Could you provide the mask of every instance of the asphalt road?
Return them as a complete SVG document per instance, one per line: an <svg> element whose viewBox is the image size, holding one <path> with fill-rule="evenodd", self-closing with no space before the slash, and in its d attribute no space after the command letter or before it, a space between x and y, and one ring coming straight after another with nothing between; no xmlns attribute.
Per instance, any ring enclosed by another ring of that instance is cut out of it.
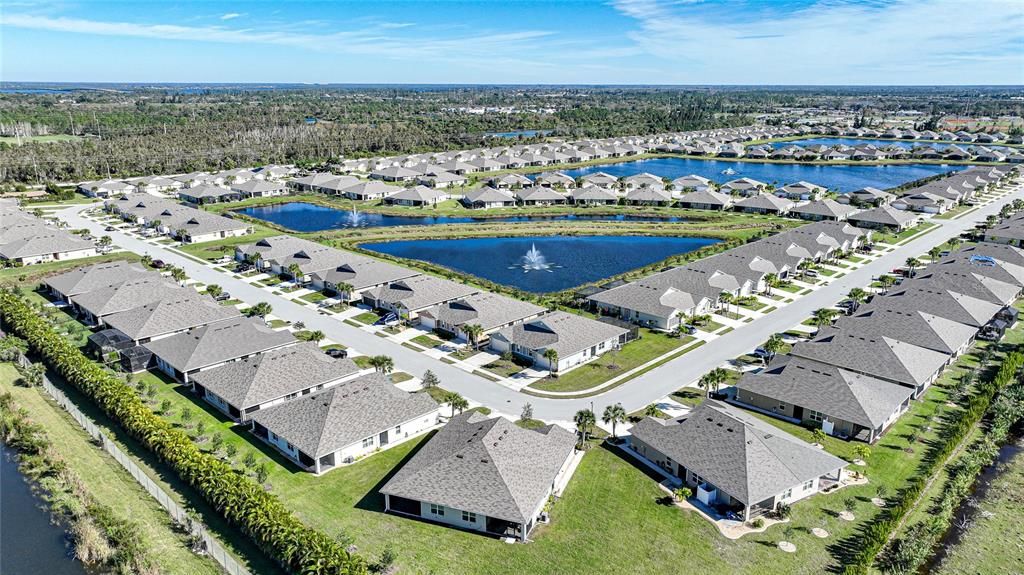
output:
<svg viewBox="0 0 1024 575"><path fill-rule="evenodd" d="M997 214L1002 205L1016 198L1024 198L1024 187L1019 187L1013 194L955 220L933 220L939 227L780 309L733 331L694 351L666 363L600 395L582 399L547 399L523 394L327 316L207 266L160 246L150 244L124 233L103 231L105 226L84 218L78 213L88 206L74 206L55 213L74 229L87 228L96 236L109 235L118 246L141 255L146 254L184 269L191 278L207 284L216 283L237 298L249 303L265 301L272 305L274 315L296 322L303 321L309 329L322 330L328 337L369 355L387 355L393 358L398 369L420 376L428 369L437 374L443 387L510 416L518 416L524 403L531 403L535 418L550 422L569 422L577 410L593 407L598 416L607 404L621 403L628 412L639 409L698 379L704 373L754 349L774 333L785 331L800 323L816 309L834 305L852 288L866 286L877 276L902 265L906 259L925 253L931 248L972 228L991 214Z"/></svg>

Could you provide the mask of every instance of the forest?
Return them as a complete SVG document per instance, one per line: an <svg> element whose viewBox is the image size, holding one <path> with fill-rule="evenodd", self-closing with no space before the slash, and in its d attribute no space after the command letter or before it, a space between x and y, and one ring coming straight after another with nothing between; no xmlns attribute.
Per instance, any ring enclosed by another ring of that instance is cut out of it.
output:
<svg viewBox="0 0 1024 575"><path fill-rule="evenodd" d="M179 173L275 163L291 163L310 166L347 157L409 153L486 146L488 133L527 130L551 130L550 137L595 138L744 125L778 110L813 106L864 111L884 106L917 106L935 115L961 110L964 98L970 98L975 113L1020 113L1021 104L994 90L981 97L956 91L917 89L891 93L885 89L774 88L706 87L668 88L514 86L388 87L304 86L289 87L201 86L130 86L61 90L4 90L0 105L0 183L74 182L98 178Z"/></svg>

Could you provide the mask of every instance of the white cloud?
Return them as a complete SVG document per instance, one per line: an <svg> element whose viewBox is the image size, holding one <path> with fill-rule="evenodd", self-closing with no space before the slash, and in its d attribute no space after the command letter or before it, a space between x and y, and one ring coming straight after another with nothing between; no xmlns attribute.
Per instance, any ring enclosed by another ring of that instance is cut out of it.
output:
<svg viewBox="0 0 1024 575"><path fill-rule="evenodd" d="M778 84L907 83L932 84L997 83L1024 83L1021 48L1024 37L1024 3L1019 0L886 0L868 3L839 0L824 0L786 11L777 4L716 5L720 8L712 13L707 6L695 7L649 0L616 0L613 5L640 26L628 35L643 51L668 63L672 80L708 83Z"/></svg>
<svg viewBox="0 0 1024 575"><path fill-rule="evenodd" d="M227 20L231 20L242 16L243 14L239 13L235 13L233 12L234 13L229 13L223 14L220 18L220 20L227 21Z"/></svg>

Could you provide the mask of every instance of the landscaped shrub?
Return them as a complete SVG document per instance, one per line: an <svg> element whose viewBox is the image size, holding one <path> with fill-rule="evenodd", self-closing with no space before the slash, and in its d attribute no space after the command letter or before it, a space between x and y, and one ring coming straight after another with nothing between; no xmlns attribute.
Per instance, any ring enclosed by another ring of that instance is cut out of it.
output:
<svg viewBox="0 0 1024 575"><path fill-rule="evenodd" d="M277 499L261 486L216 457L201 451L185 433L153 413L130 387L87 358L67 340L59 335L20 298L11 293L2 293L0 297L0 314L6 328L29 342L30 347L57 373L87 396L128 433L137 439L175 470L181 479L192 486L230 522L249 535L269 555L291 572L306 574L366 574L366 563L361 557L349 553L324 533L306 526Z"/></svg>
<svg viewBox="0 0 1024 575"><path fill-rule="evenodd" d="M924 488L928 478L935 474L952 452L983 417L997 392L1011 383L1024 362L1024 353L1016 351L1007 354L994 377L978 384L977 392L970 397L961 414L953 419L948 419L925 460L919 473L909 480L878 517L870 524L850 543L849 548L857 550L845 564L843 575L866 575L892 533L914 505Z"/></svg>

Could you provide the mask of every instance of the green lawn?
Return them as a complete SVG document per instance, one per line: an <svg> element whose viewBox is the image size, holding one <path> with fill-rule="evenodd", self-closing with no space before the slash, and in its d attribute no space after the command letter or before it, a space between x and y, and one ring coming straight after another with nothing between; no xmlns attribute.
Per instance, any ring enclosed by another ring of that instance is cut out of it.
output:
<svg viewBox="0 0 1024 575"><path fill-rule="evenodd" d="M484 369L494 374L504 378L509 377L524 370L526 367L517 363L503 359L500 359L483 366Z"/></svg>
<svg viewBox="0 0 1024 575"><path fill-rule="evenodd" d="M71 260L57 261L20 267L6 268L0 268L0 285L18 285L28 288L32 288L44 278L53 275L79 267L114 261L128 261L137 262L142 258L138 255L127 251L113 254L109 254Z"/></svg>
<svg viewBox="0 0 1024 575"><path fill-rule="evenodd" d="M396 384L411 380L413 377L412 375L405 372L398 371L400 372L394 372L390 374L390 378L392 383Z"/></svg>
<svg viewBox="0 0 1024 575"><path fill-rule="evenodd" d="M0 391L12 393L18 407L27 411L32 421L42 425L53 445L53 449L83 482L99 503L108 506L119 518L130 520L139 530L142 537L145 554L165 573L179 572L202 575L213 575L221 573L219 566L211 559L198 556L190 551L184 538L167 513L105 450L97 445L66 412L47 399L43 391L13 385L19 376L12 364L0 364Z"/></svg>
<svg viewBox="0 0 1024 575"><path fill-rule="evenodd" d="M361 369L366 369L372 367L370 364L371 356L363 355L352 358L352 361Z"/></svg>
<svg viewBox="0 0 1024 575"><path fill-rule="evenodd" d="M357 315L350 319L354 319L354 320L367 325L371 325L377 322L381 317L380 315L372 311L368 311Z"/></svg>
<svg viewBox="0 0 1024 575"><path fill-rule="evenodd" d="M302 296L298 299L311 303L316 304L328 298L327 296L320 292L314 292Z"/></svg>
<svg viewBox="0 0 1024 575"><path fill-rule="evenodd" d="M429 349L434 347L443 343L440 339L427 334L423 334L415 337L409 340L421 346Z"/></svg>
<svg viewBox="0 0 1024 575"><path fill-rule="evenodd" d="M280 319L273 319L268 322L269 327L273 329L277 329L289 326L290 322L286 320Z"/></svg>
<svg viewBox="0 0 1024 575"><path fill-rule="evenodd" d="M561 392L584 391L600 384L693 341L693 337L687 336L679 338L646 329L640 328L641 338L623 346L621 350L607 352L594 361L578 367L556 378L543 379L529 386L531 390Z"/></svg>

